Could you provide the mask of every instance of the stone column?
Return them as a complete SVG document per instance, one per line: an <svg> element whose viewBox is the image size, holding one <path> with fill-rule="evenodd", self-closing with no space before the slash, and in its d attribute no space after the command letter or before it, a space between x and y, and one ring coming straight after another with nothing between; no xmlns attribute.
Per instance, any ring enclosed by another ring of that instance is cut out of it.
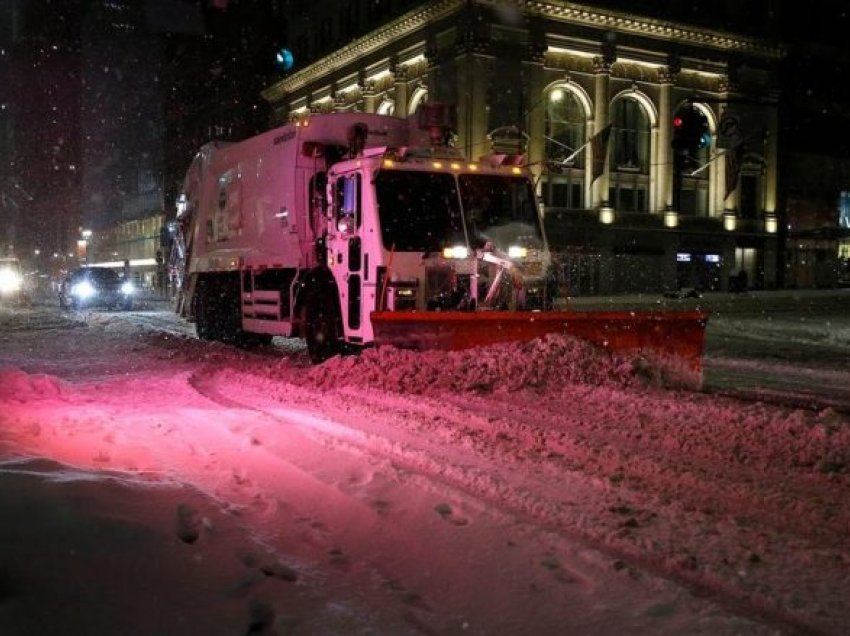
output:
<svg viewBox="0 0 850 636"><path fill-rule="evenodd" d="M656 173L657 192L658 194L656 212L661 212L672 209L673 195L672 191L673 181L673 155L671 146L672 136L672 87L675 81L675 72L669 67L659 69L659 102L658 149L656 157L656 165L650 169Z"/></svg>
<svg viewBox="0 0 850 636"><path fill-rule="evenodd" d="M394 85L395 89L394 102L394 116L404 118L408 117L409 92L408 88L409 70L407 66L396 63L392 69L394 77Z"/></svg>
<svg viewBox="0 0 850 636"><path fill-rule="evenodd" d="M347 96L343 93L338 91L335 83L332 89L332 106L333 112L345 112L347 108L348 104Z"/></svg>
<svg viewBox="0 0 850 636"><path fill-rule="evenodd" d="M457 59L457 73L456 84L458 127L458 143L464 154L470 160L475 161L482 155L489 153L489 144L487 140L487 93L491 63L489 34L482 32L479 22L472 20L459 29L456 45Z"/></svg>
<svg viewBox="0 0 850 636"><path fill-rule="evenodd" d="M607 126L609 122L609 92L611 61L606 57L594 57L593 68L595 77L594 98L594 125L593 134L596 134ZM608 203L609 171L607 167L596 181L591 184L591 207L596 209ZM586 177L589 182L592 178L592 168L594 159L592 146L587 146L587 160ZM609 141L609 149L613 139L613 134Z"/></svg>
<svg viewBox="0 0 850 636"><path fill-rule="evenodd" d="M721 204L718 208L725 212L733 210L738 211L740 206L740 175L738 181L738 187L725 198L726 188L726 165L727 159L725 154L718 160L717 181L717 199ZM736 96L737 90L737 85L729 75L721 79L719 89L721 102L726 102Z"/></svg>
<svg viewBox="0 0 850 636"><path fill-rule="evenodd" d="M766 164L764 182L764 214L776 214L778 193L777 187L778 161L778 101L779 97L777 91L770 91L770 105L767 109L764 122L765 130L764 157Z"/></svg>
<svg viewBox="0 0 850 636"><path fill-rule="evenodd" d="M364 112L369 113L375 113L377 109L377 95L374 80L366 80L359 85L364 102Z"/></svg>
<svg viewBox="0 0 850 636"><path fill-rule="evenodd" d="M535 178L538 183L542 168L542 161L544 157L545 112L546 104L542 102L544 85L544 66L545 46L531 43L526 47L526 55L522 65L524 88L526 122L521 123L528 137L525 163L530 166Z"/></svg>

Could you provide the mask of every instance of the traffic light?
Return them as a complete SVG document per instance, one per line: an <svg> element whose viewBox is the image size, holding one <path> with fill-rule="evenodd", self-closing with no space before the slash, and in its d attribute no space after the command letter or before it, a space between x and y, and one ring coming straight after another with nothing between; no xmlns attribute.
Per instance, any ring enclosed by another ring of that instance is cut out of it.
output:
<svg viewBox="0 0 850 636"><path fill-rule="evenodd" d="M707 147L710 143L711 137L706 116L692 105L688 104L681 108L673 119L673 136L671 144L673 148L677 153L694 157L698 150Z"/></svg>
<svg viewBox="0 0 850 636"><path fill-rule="evenodd" d="M288 71L291 70L294 64L294 57L291 51L287 48L282 48L275 53L275 63L278 68L284 71Z"/></svg>

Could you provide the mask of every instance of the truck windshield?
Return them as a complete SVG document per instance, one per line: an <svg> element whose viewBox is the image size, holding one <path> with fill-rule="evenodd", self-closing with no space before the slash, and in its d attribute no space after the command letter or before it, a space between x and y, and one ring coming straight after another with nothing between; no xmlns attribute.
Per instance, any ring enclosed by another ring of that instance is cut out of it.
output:
<svg viewBox="0 0 850 636"><path fill-rule="evenodd" d="M452 242L463 241L463 230L456 185L453 175L445 173L434 173L413 171L383 170L376 175L375 184L383 243L386 248L402 252L429 252L438 251Z"/></svg>
<svg viewBox="0 0 850 636"><path fill-rule="evenodd" d="M534 195L529 181L522 177L510 177L498 175L466 174L459 176L461 201L472 247L479 248L489 242L498 250L507 251L510 246L517 245L533 248L539 248L543 245L541 228Z"/></svg>

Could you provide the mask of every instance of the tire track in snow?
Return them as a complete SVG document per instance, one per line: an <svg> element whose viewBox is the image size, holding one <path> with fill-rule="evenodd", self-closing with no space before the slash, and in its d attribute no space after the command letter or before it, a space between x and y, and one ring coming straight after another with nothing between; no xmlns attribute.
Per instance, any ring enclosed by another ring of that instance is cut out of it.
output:
<svg viewBox="0 0 850 636"><path fill-rule="evenodd" d="M635 496L637 504L629 504L621 489L612 488L598 475L589 475L575 470L568 472L552 458L531 458L527 447L506 435L486 436L487 422L478 417L477 427L469 424L475 417L469 403L455 410L450 399L443 402L439 421L434 422L433 405L423 407L421 395L412 400L396 395L388 408L385 397L367 398L361 390L349 395L344 391L297 398L305 405L321 402L321 411L347 427L333 431L326 428L319 434L335 438L334 447L351 448L391 463L417 475L427 487L452 487L479 499L486 510L517 516L543 530L573 540L578 538L615 558L626 558L656 574L672 577L699 593L711 595L733 610L783 628L810 631L816 628L799 620L773 599L741 581L728 581L729 573L701 571L691 561L695 538L691 543L674 540L683 529L674 524L666 531L668 552L640 543L640 525L665 523L652 509L658 502L646 502ZM277 395L267 386L254 407L272 414L275 407L268 404L269 398L292 400L294 387L288 386ZM693 511L687 516L688 526L700 528L701 515ZM532 469L518 481L516 470L531 464ZM538 447L546 449L545 435L539 436ZM346 399L356 396L360 404L354 405ZM564 490L569 490L569 499L564 501ZM684 514L679 510L676 517L681 520ZM486 467L478 468L485 457ZM368 417L368 425L364 427L364 416ZM351 436L349 428L359 433Z"/></svg>

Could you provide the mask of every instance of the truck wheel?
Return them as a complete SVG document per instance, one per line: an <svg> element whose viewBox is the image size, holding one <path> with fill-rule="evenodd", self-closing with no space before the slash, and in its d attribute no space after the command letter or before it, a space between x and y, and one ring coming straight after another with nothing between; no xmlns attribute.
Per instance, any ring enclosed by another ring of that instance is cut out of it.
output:
<svg viewBox="0 0 850 636"><path fill-rule="evenodd" d="M339 328L339 315L332 302L325 297L317 296L309 301L306 308L305 332L308 351L309 356L312 362L318 364L340 353L341 347Z"/></svg>
<svg viewBox="0 0 850 636"><path fill-rule="evenodd" d="M199 339L204 340L216 340L220 339L219 316L217 315L216 306L214 299L217 294L215 287L210 281L200 280L196 292L194 312L196 327L196 332Z"/></svg>
<svg viewBox="0 0 850 636"><path fill-rule="evenodd" d="M273 340L273 335L269 334L265 334L242 332L239 342L240 346L247 349L266 347L271 345Z"/></svg>

